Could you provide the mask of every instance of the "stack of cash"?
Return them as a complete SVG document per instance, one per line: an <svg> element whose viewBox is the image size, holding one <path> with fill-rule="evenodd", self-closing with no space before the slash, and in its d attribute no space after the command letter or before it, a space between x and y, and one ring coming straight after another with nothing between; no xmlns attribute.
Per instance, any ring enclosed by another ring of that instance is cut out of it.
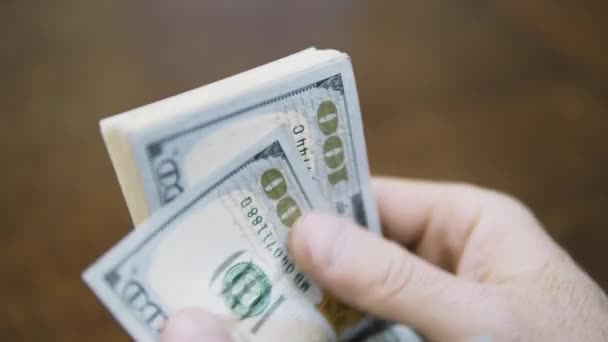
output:
<svg viewBox="0 0 608 342"><path fill-rule="evenodd" d="M156 341L167 319L182 307L200 307L225 319L236 341L330 341L352 338L370 326L370 318L338 301L302 272L287 251L288 232L299 217L310 210L326 210L350 217L371 231L380 233L378 217L369 185L369 171L360 111L353 71L348 55L334 50L319 50L312 48L206 86L102 120L101 130L128 207L136 228L83 273L84 280L135 340ZM403 335L403 331L395 330L370 338L379 342Z"/></svg>

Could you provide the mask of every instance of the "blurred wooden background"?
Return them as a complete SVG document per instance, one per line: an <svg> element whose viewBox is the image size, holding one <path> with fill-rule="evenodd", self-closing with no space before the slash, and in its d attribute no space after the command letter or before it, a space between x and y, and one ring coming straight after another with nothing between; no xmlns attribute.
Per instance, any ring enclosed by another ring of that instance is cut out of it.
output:
<svg viewBox="0 0 608 342"><path fill-rule="evenodd" d="M604 288L608 288L608 137L608 25L606 0L467 1L427 0L397 1L278 1L58 0L52 1L0 0L0 172L2 231L0 242L0 341L128 341L127 337L79 278L81 271L132 227L98 129L98 119L226 77L311 46L336 48L350 53L354 63L362 104L371 166L373 173L467 181L511 192L529 204L551 232Z"/></svg>

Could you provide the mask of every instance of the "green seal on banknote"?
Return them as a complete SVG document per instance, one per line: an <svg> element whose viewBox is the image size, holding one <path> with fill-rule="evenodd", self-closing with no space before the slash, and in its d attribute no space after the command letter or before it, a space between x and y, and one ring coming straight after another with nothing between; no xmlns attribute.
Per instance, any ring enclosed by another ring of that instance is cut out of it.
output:
<svg viewBox="0 0 608 342"><path fill-rule="evenodd" d="M231 267L225 274L223 278L223 289L222 294L227 305L235 314L242 318L254 317L262 313L266 308L270 302L271 288L272 287L266 275L260 267L250 262L241 262Z"/></svg>

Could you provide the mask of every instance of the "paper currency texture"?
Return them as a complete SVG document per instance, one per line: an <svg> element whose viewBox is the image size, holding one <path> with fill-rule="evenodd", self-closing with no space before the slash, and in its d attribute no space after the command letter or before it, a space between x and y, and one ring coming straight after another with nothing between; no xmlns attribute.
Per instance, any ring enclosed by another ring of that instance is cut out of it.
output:
<svg viewBox="0 0 608 342"><path fill-rule="evenodd" d="M356 88L351 64L347 55L333 50L309 49L294 55L201 88L103 120L101 129L134 222L139 223L159 208L169 203L214 171L215 167L222 164L264 135L278 127L286 127L301 159L306 165L323 197L328 200L337 212L349 216L373 230L380 231L374 202L369 190L369 171Z"/></svg>
<svg viewBox="0 0 608 342"><path fill-rule="evenodd" d="M320 195L297 153L286 139L287 135L275 132L259 141L245 153L226 164L183 196L164 208L132 232L84 273L84 279L133 337L138 340L156 340L168 316L179 309L186 307L199 307L214 313L230 322L235 336L242 340L261 341L284 341L287 335L291 341L331 341L346 328L358 322L362 316L350 313L300 271L287 253L286 246L289 229L302 213L314 209L327 209L327 202Z"/></svg>

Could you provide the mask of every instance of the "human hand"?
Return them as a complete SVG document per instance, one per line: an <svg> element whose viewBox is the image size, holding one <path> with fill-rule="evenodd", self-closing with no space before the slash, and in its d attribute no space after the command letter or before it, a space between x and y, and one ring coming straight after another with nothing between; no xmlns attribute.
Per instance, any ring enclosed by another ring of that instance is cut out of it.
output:
<svg viewBox="0 0 608 342"><path fill-rule="evenodd" d="M373 181L385 239L361 229L347 219L316 213L306 215L295 224L290 243L290 250L300 267L323 287L347 303L377 316L411 325L432 341L470 341L481 335L491 336L494 341L608 341L608 299L599 288L545 232L531 213L517 201L506 195L468 185L420 182L380 178ZM166 341L177 342L190 340L172 338L174 319L165 331Z"/></svg>
<svg viewBox="0 0 608 342"><path fill-rule="evenodd" d="M228 328L222 320L217 317L202 310L194 308L189 308L180 311L169 319L168 323L163 330L161 337L161 342L232 342Z"/></svg>

